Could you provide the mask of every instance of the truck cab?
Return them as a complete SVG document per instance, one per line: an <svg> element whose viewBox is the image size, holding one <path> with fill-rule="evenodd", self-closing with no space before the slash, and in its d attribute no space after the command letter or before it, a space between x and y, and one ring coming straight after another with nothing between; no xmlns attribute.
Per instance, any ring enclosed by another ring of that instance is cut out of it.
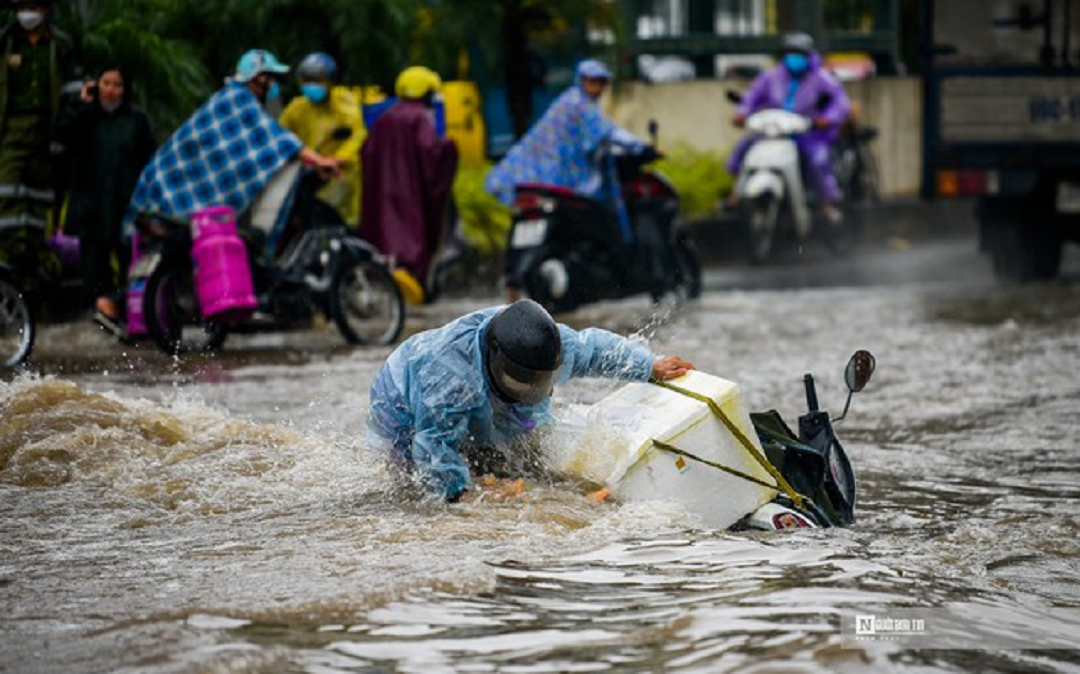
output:
<svg viewBox="0 0 1080 674"><path fill-rule="evenodd" d="M995 274L1003 280L1024 281L1055 277L1060 269L1062 245L1080 240L1080 0L997 0L993 2L963 2L959 0L923 0L925 78L924 83L923 195L927 197L975 197L980 249L992 257Z"/></svg>

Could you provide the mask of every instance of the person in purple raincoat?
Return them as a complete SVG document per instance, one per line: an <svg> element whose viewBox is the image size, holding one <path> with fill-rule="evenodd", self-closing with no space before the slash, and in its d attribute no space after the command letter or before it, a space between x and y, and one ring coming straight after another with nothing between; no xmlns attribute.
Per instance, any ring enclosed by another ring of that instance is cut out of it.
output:
<svg viewBox="0 0 1080 674"><path fill-rule="evenodd" d="M801 33L792 33L782 37L781 63L777 67L758 76L744 96L733 117L733 124L740 127L751 114L766 109L784 109L809 117L812 122L812 130L796 138L801 153L810 168L815 189L821 200L823 215L832 223L840 222L840 213L836 206L842 196L831 167L830 150L838 135L838 128L848 117L851 105L845 90L836 78L822 66L821 57L815 50L811 36ZM737 175L747 152L756 139L753 135L740 139L726 167L733 175Z"/></svg>

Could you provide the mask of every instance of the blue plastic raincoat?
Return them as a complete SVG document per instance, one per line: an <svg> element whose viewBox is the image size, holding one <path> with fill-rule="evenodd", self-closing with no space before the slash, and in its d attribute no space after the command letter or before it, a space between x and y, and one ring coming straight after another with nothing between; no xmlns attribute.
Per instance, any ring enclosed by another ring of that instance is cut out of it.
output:
<svg viewBox="0 0 1080 674"><path fill-rule="evenodd" d="M541 183L569 188L585 196L597 199L609 204L617 214L626 240L632 239L613 161L604 146L611 143L625 147L632 152L640 151L645 145L641 140L617 126L603 114L596 102L584 93L579 84L571 87L552 103L543 116L489 173L485 180L485 189L506 205L513 205L517 185L525 183Z"/></svg>
<svg viewBox="0 0 1080 674"><path fill-rule="evenodd" d="M489 387L484 366L484 338L489 322L503 307L493 307L468 314L440 328L423 332L409 338L392 353L376 377L370 392L372 429L393 443L394 456L419 473L427 489L453 501L470 486L469 467L460 451L466 445L480 447L499 447L552 420L550 398L538 404L505 404ZM595 327L579 331L559 324L563 353L563 364L557 382L579 377L603 377L646 382L652 373L653 355L644 344Z"/></svg>

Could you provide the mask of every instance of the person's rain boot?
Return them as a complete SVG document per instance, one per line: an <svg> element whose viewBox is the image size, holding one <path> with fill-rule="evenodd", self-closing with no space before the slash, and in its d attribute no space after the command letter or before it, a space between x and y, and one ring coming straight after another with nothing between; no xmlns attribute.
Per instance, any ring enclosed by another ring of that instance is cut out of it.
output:
<svg viewBox="0 0 1080 674"><path fill-rule="evenodd" d="M125 339L126 335L123 319L120 308L116 301L108 296L99 296L95 302L94 319L105 331L118 339Z"/></svg>

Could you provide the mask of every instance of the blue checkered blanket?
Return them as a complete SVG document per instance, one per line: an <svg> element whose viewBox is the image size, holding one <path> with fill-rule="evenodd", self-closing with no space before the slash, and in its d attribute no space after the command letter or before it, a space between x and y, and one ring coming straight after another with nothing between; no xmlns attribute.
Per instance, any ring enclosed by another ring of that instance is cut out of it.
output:
<svg viewBox="0 0 1080 674"><path fill-rule="evenodd" d="M185 220L195 211L211 205L229 205L239 213L245 210L261 192L266 184L283 165L298 154L303 146L298 137L281 126L270 116L246 86L231 81L217 92L162 145L143 171L134 191L124 223L125 235L131 235L135 216L140 212L155 212Z"/></svg>

